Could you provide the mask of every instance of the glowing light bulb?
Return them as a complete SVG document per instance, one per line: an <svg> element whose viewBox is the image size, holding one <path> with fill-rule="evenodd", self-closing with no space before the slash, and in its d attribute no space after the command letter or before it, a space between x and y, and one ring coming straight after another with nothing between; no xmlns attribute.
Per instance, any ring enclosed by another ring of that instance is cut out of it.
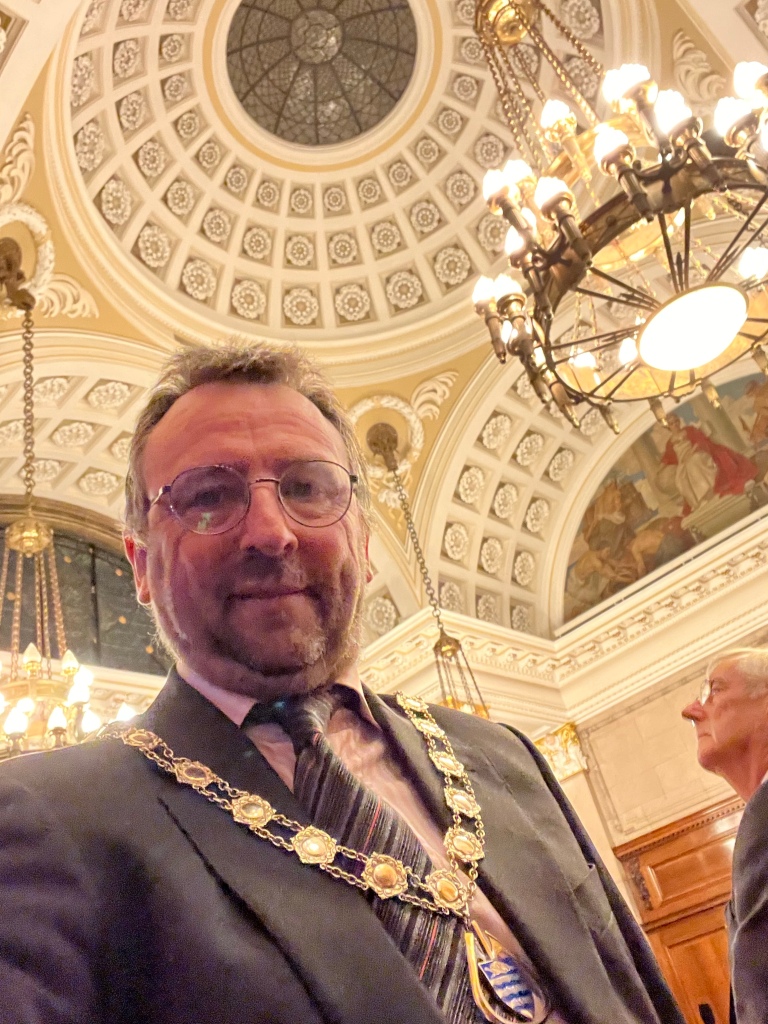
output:
<svg viewBox="0 0 768 1024"><path fill-rule="evenodd" d="M59 730L66 730L67 726L67 720L66 715L62 707L57 705L52 711L48 718L47 727L48 731Z"/></svg>
<svg viewBox="0 0 768 1024"><path fill-rule="evenodd" d="M654 105L654 109L659 127L665 135L670 135L676 127L691 119L692 115L691 108L687 106L681 93L675 90L668 89L660 91Z"/></svg>
<svg viewBox="0 0 768 1024"><path fill-rule="evenodd" d="M511 159L505 164L502 170L506 180L512 184L517 185L528 179L533 179L534 175L530 166L524 161L520 159Z"/></svg>
<svg viewBox="0 0 768 1024"><path fill-rule="evenodd" d="M27 696L22 698L17 702L16 707L23 713L27 715L31 715L34 713L36 705L35 701L31 696Z"/></svg>
<svg viewBox="0 0 768 1024"><path fill-rule="evenodd" d="M617 69L610 70L606 73L602 87L603 97L613 106L617 105L634 86L650 80L650 73L647 67L637 64L628 64L623 65Z"/></svg>
<svg viewBox="0 0 768 1024"><path fill-rule="evenodd" d="M506 193L508 186L506 178L503 171L499 169L491 169L484 175L482 187L483 197L486 202L492 197L502 192Z"/></svg>
<svg viewBox="0 0 768 1024"><path fill-rule="evenodd" d="M42 664L42 659L39 651L34 643L30 643L25 650L22 659L22 664L24 669L28 675L34 675L38 674Z"/></svg>
<svg viewBox="0 0 768 1024"><path fill-rule="evenodd" d="M570 195L570 191L566 183L557 178L544 176L539 179L534 194L534 201L542 212L556 202Z"/></svg>
<svg viewBox="0 0 768 1024"><path fill-rule="evenodd" d="M113 721L119 722L130 721L138 714L138 711L132 708L125 702L123 702L118 709Z"/></svg>
<svg viewBox="0 0 768 1024"><path fill-rule="evenodd" d="M79 664L78 660L71 650L67 649L64 654L61 661L61 671L65 676L74 675L79 668Z"/></svg>
<svg viewBox="0 0 768 1024"><path fill-rule="evenodd" d="M10 712L5 721L3 728L7 736L12 737L20 737L24 735L28 729L29 723L28 716L16 706Z"/></svg>
<svg viewBox="0 0 768 1024"><path fill-rule="evenodd" d="M737 265L737 272L744 279L754 278L759 281L763 280L768 274L768 248L761 246L757 247L749 247L745 249L740 258Z"/></svg>
<svg viewBox="0 0 768 1024"><path fill-rule="evenodd" d="M67 704L87 704L90 698L90 687L93 681L93 673L82 665L77 671L74 677L67 699Z"/></svg>
<svg viewBox="0 0 768 1024"><path fill-rule="evenodd" d="M757 61L745 61L737 63L734 72L733 83L736 94L743 99L747 100L751 103L756 100L759 107L764 101L756 87L759 79L768 73L768 66Z"/></svg>
<svg viewBox="0 0 768 1024"><path fill-rule="evenodd" d="M725 136L736 123L751 113L753 105L742 98L730 97L722 97L718 102L714 111L714 126L719 135Z"/></svg>
<svg viewBox="0 0 768 1024"><path fill-rule="evenodd" d="M502 273L495 278L494 285L495 295L498 302L503 298L514 294L523 295L523 289L517 281L509 275Z"/></svg>
<svg viewBox="0 0 768 1024"><path fill-rule="evenodd" d="M575 126L575 116L567 104L560 100L556 99L548 99L544 105L540 117L540 124L543 130L548 130L559 124L573 121Z"/></svg>
<svg viewBox="0 0 768 1024"><path fill-rule="evenodd" d="M639 352L644 362L659 370L686 370L704 366L726 350L740 331L747 317L747 300L744 292L732 285L719 283L703 285L677 296L660 307L646 322L638 337Z"/></svg>
<svg viewBox="0 0 768 1024"><path fill-rule="evenodd" d="M512 339L513 335L517 333L513 328L511 321L507 320L503 320L501 327L501 337L502 341L505 345Z"/></svg>
<svg viewBox="0 0 768 1024"><path fill-rule="evenodd" d="M602 167L607 160L629 145L629 139L624 132L604 123L597 130L594 140L594 157L597 164Z"/></svg>
<svg viewBox="0 0 768 1024"><path fill-rule="evenodd" d="M472 295L472 301L477 305L487 304L495 296L494 280L486 276L481 276L477 281L474 287Z"/></svg>
<svg viewBox="0 0 768 1024"><path fill-rule="evenodd" d="M81 728L83 733L87 735L99 729L102 723L100 717L88 707L85 707L81 721Z"/></svg>
<svg viewBox="0 0 768 1024"><path fill-rule="evenodd" d="M619 361L624 365L627 365L638 358L638 350L634 338L630 337L626 337L621 343L618 354Z"/></svg>
<svg viewBox="0 0 768 1024"><path fill-rule="evenodd" d="M594 355L590 351L580 350L572 356L569 360L572 366L582 369L596 369L597 365Z"/></svg>
<svg viewBox="0 0 768 1024"><path fill-rule="evenodd" d="M510 227L505 237L504 247L505 255L510 256L519 255L526 250L526 244L525 240L515 227Z"/></svg>

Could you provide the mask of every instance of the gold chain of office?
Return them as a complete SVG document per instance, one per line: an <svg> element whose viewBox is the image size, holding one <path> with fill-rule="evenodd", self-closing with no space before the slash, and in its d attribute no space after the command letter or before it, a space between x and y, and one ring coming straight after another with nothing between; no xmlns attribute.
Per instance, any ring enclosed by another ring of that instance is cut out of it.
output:
<svg viewBox="0 0 768 1024"><path fill-rule="evenodd" d="M229 813L235 821L247 827L254 835L298 856L302 863L316 866L335 878L364 891L372 890L380 899L395 898L437 914L454 914L469 927L469 906L477 887L478 863L484 856L485 833L480 808L464 765L456 758L448 737L432 716L425 701L399 692L396 696L399 705L425 740L430 760L444 778L444 798L454 820L443 838L450 869L438 868L423 878L410 866L391 856L376 852L365 854L338 842L327 833L313 826L306 826L279 813L261 796L232 786L201 762L178 757L159 736L149 730L115 722L100 732L100 738L116 738L139 751L180 783L191 787L207 799ZM338 863L340 859L363 866L361 875L348 871Z"/></svg>

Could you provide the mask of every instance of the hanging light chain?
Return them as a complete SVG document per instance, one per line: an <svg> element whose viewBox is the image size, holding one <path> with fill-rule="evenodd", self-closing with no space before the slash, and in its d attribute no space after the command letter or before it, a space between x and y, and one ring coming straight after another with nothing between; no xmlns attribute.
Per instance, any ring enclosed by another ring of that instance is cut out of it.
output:
<svg viewBox="0 0 768 1024"><path fill-rule="evenodd" d="M433 614L441 634L444 630L439 602L427 568L426 560L414 525L408 497L403 485L397 468L393 466L390 469L404 516L408 533L414 548L420 573L422 577L427 597Z"/></svg>
<svg viewBox="0 0 768 1024"><path fill-rule="evenodd" d="M23 446L24 462L21 474L24 482L27 506L31 507L35 481L34 421L33 360L33 323L31 310L26 310L24 314L22 336L23 342L23 417L24 442Z"/></svg>

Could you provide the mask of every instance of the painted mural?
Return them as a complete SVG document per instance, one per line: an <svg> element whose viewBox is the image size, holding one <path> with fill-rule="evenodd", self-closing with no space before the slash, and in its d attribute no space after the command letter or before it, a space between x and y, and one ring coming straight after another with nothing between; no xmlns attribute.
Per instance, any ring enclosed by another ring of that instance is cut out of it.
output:
<svg viewBox="0 0 768 1024"><path fill-rule="evenodd" d="M582 520L569 559L564 606L566 621L579 615L762 506L768 504L768 380L759 373L718 386L721 407L716 409L700 394L668 413L668 427L655 423L618 460L600 484Z"/></svg>

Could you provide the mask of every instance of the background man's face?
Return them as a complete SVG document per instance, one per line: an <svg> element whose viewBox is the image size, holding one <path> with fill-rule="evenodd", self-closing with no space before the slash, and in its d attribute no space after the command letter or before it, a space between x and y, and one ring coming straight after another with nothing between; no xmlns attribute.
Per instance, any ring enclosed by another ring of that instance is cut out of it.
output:
<svg viewBox="0 0 768 1024"><path fill-rule="evenodd" d="M355 498L343 519L329 527L307 528L291 520L280 507L275 484L265 483L252 488L250 509L242 522L223 534L206 537L184 530L163 499L150 510L145 548L127 546L136 577L139 599L152 605L157 622L177 657L212 683L265 700L322 686L355 660L366 567L366 534ZM350 468L341 436L310 401L286 386L215 383L198 387L177 401L151 433L143 457L144 478L150 499L186 468L235 463L249 479L276 478L293 459L329 460Z"/></svg>
<svg viewBox="0 0 768 1024"><path fill-rule="evenodd" d="M683 710L683 715L694 723L697 734L699 762L704 769L729 777L733 775L732 768L745 760L755 748L762 744L768 724L768 692L752 696L737 663L725 661L716 665L710 674L711 689L709 697L703 705L697 699Z"/></svg>

